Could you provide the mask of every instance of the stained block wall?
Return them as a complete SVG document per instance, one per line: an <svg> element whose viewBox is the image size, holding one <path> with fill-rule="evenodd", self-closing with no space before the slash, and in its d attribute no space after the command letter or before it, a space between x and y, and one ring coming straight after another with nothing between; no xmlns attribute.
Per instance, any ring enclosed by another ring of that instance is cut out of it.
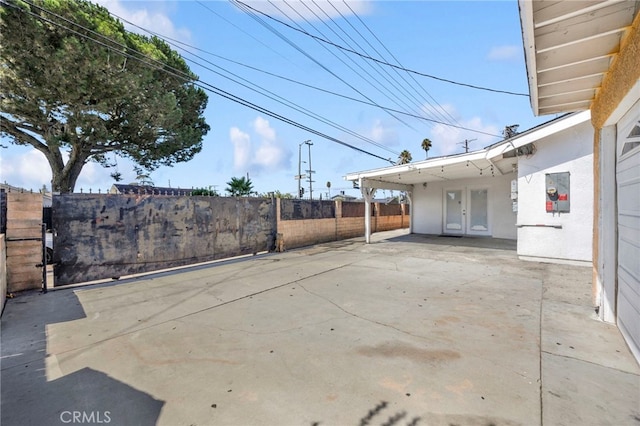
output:
<svg viewBox="0 0 640 426"><path fill-rule="evenodd" d="M53 197L54 259L55 285L60 285L127 275L271 250L275 239L275 211L272 199L182 196L124 195L100 194L64 194Z"/></svg>

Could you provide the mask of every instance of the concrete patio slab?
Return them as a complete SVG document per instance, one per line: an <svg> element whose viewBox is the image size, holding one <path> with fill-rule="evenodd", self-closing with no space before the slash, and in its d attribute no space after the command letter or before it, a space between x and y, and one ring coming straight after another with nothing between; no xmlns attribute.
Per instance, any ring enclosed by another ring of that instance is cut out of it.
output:
<svg viewBox="0 0 640 426"><path fill-rule="evenodd" d="M38 293L26 293L9 300L2 318L1 425L49 425L77 423L187 425L567 425L640 424L640 370L615 326L598 322L590 305L591 269L580 267L518 261L513 241L472 238L448 238L408 235L403 230L375 234L371 245L356 239L134 278L117 282Z"/></svg>

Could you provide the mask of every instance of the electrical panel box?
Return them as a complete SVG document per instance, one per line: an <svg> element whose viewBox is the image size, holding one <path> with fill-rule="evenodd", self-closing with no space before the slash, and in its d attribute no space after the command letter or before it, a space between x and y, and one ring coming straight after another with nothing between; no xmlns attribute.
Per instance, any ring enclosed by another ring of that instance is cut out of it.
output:
<svg viewBox="0 0 640 426"><path fill-rule="evenodd" d="M570 172L563 172L561 173L550 173L545 175L546 185L546 211L553 213L566 213L570 212Z"/></svg>
<svg viewBox="0 0 640 426"><path fill-rule="evenodd" d="M512 201L512 211L515 213L519 212L518 211L518 194L517 179L516 181L515 179L511 181L511 194L510 198Z"/></svg>

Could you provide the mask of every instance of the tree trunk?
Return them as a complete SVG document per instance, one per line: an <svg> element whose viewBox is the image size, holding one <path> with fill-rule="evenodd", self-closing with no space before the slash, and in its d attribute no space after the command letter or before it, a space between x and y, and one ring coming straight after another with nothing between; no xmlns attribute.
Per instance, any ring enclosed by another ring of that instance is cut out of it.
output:
<svg viewBox="0 0 640 426"><path fill-rule="evenodd" d="M64 165L60 152L57 148L49 150L49 154L46 155L51 166L52 172L52 179L51 186L53 192L66 193L73 193L76 182L86 162L88 155L80 150L79 145L73 145L68 162Z"/></svg>
<svg viewBox="0 0 640 426"><path fill-rule="evenodd" d="M67 166L62 170L53 170L53 175L51 184L53 192L66 193L73 193L77 179L79 176L81 169L77 167L73 167L72 170L67 170ZM78 169L76 173L75 169Z"/></svg>

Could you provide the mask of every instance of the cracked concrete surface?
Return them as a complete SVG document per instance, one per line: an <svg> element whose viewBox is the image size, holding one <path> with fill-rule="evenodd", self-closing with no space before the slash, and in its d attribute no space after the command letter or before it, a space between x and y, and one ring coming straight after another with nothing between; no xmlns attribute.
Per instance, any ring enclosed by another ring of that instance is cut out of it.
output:
<svg viewBox="0 0 640 426"><path fill-rule="evenodd" d="M2 319L2 425L65 425L76 413L93 422L120 425L453 425L638 425L640 416L640 371L615 326L597 321L590 305L591 269L518 261L514 241L428 237L393 231L374 235L373 244L364 245L361 238L307 248L91 286L40 293L25 293L9 301Z"/></svg>

